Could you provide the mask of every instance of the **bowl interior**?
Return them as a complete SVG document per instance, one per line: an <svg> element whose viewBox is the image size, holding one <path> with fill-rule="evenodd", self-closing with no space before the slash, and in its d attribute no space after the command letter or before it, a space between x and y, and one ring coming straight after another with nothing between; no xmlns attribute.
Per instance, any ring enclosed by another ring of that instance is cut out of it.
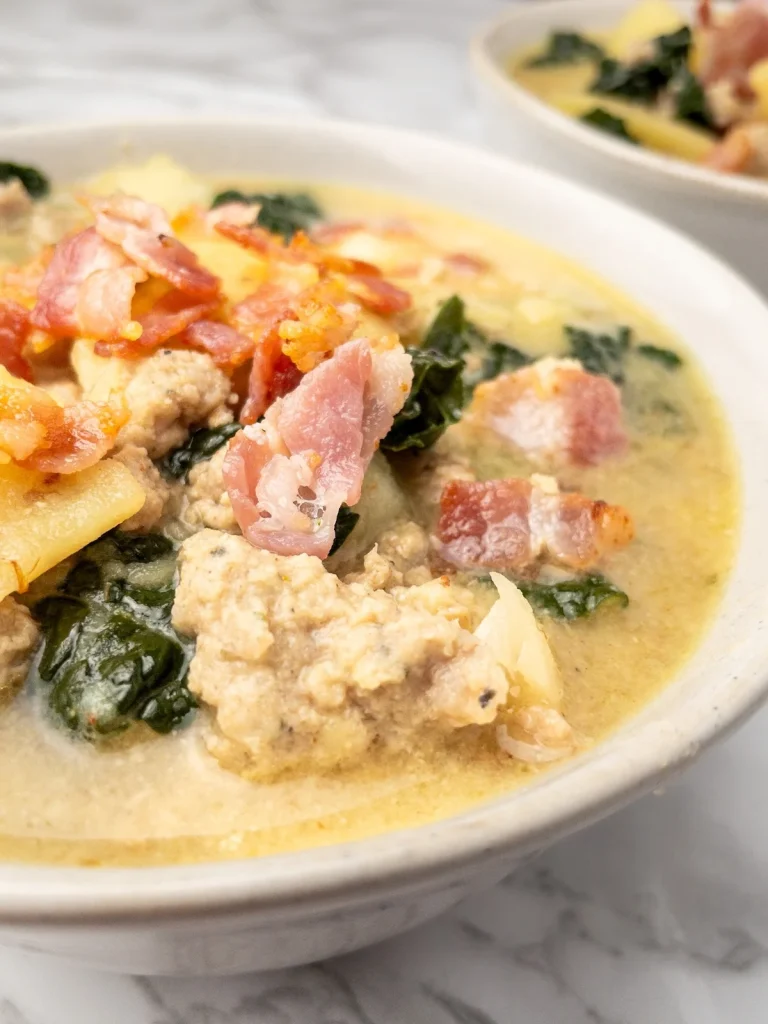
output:
<svg viewBox="0 0 768 1024"><path fill-rule="evenodd" d="M672 685L638 716L601 746L524 790L434 825L331 848L248 861L185 867L101 870L0 866L0 919L114 913L127 915L256 901L264 905L289 905L309 896L413 880L510 851L524 854L603 814L653 785L754 708L766 692L768 583L762 566L768 503L768 419L764 411L768 374L768 307L740 278L693 242L618 203L544 173L469 148L415 134L352 124L266 119L244 123L222 121L23 130L0 133L6 158L38 164L60 180L90 174L120 159L139 159L164 151L201 173L258 174L343 182L405 194L499 224L577 260L634 297L668 325L695 351L726 409L742 466L744 510L739 552L721 609L702 645Z"/></svg>
<svg viewBox="0 0 768 1024"><path fill-rule="evenodd" d="M607 29L616 25L624 13L637 5L638 0L545 0L537 3L516 5L478 31L471 44L471 59L474 73L505 104L546 132L567 140L581 150L594 151L595 156L613 162L615 170L651 183L655 177L657 186L686 194L732 201L741 204L768 204L768 182L740 175L727 175L637 146L627 145L556 110L514 82L507 73L508 61L523 48L543 41L550 31L560 29ZM687 0L669 0L687 18L692 19L695 5Z"/></svg>

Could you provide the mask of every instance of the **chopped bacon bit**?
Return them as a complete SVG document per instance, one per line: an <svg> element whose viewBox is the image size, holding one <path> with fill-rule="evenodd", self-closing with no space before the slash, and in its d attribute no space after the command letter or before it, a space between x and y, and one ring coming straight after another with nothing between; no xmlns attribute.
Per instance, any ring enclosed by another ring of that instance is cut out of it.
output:
<svg viewBox="0 0 768 1024"><path fill-rule="evenodd" d="M232 225L247 226L254 222L258 213L259 204L253 204L237 201L233 201L216 207L208 211L205 216L205 223L207 227L213 229L220 223L227 223Z"/></svg>
<svg viewBox="0 0 768 1024"><path fill-rule="evenodd" d="M0 288L3 294L31 308L34 304L41 283L54 254L55 248L52 244L42 248L33 258L21 265L5 267L0 274Z"/></svg>
<svg viewBox="0 0 768 1024"><path fill-rule="evenodd" d="M590 499L579 493L560 493L554 479L535 477L530 480L517 478L485 481L451 481L445 486L441 498L441 512L437 528L442 556L459 567L507 570L523 570L540 561L549 561L574 569L586 569L595 564L603 555L630 542L634 533L631 517L625 509Z"/></svg>
<svg viewBox="0 0 768 1024"><path fill-rule="evenodd" d="M490 270L490 263L479 256L460 252L446 255L443 260L447 267L455 272L469 276L474 276Z"/></svg>
<svg viewBox="0 0 768 1024"><path fill-rule="evenodd" d="M230 372L245 363L252 357L254 349L254 341L227 324L202 318L189 326L179 339L191 347L208 353L219 368Z"/></svg>
<svg viewBox="0 0 768 1024"><path fill-rule="evenodd" d="M23 467L46 473L73 473L95 464L113 447L116 435L130 416L121 401L107 404L85 401L62 407L42 389L0 373L0 451Z"/></svg>
<svg viewBox="0 0 768 1024"><path fill-rule="evenodd" d="M266 282L250 296L235 306L232 312L232 321L238 330L253 341L253 359L249 380L248 395L241 411L240 419L244 424L255 423L264 413L271 401L270 386L277 362L282 353L278 326L281 320L290 315L297 294L286 287Z"/></svg>
<svg viewBox="0 0 768 1024"><path fill-rule="evenodd" d="M5 367L11 374L28 381L32 380L31 367L24 357L23 352L29 329L29 313L23 306L11 300L0 298L0 365Z"/></svg>
<svg viewBox="0 0 768 1024"><path fill-rule="evenodd" d="M293 391L301 381L304 375L288 356L281 353L277 358L275 362L269 386L268 400L270 404L278 398L283 397Z"/></svg>
<svg viewBox="0 0 768 1024"><path fill-rule="evenodd" d="M403 405L413 376L410 359L399 345L384 353L372 352L368 341L361 340L341 345L331 358L309 372L289 395L272 403L262 422L246 427L231 443L224 461L224 478L235 515L247 539L256 546L281 554L307 553L326 558L333 543L336 516L343 501L353 504L359 499L363 476L378 441L390 428L395 414Z"/></svg>
<svg viewBox="0 0 768 1024"><path fill-rule="evenodd" d="M32 324L58 338L80 335L99 338L116 338L133 333L135 325L131 317L131 303L137 283L147 278L145 272L132 265L118 248L102 238L93 227L64 239L57 245L37 290L37 301L31 315Z"/></svg>
<svg viewBox="0 0 768 1024"><path fill-rule="evenodd" d="M86 197L86 202L96 216L95 229L99 235L121 248L129 259L150 274L168 281L171 285L192 298L203 301L210 300L219 294L220 280L199 263L195 254L172 235L172 230L164 212L160 207L137 198L121 194L116 194L107 198Z"/></svg>
<svg viewBox="0 0 768 1024"><path fill-rule="evenodd" d="M532 458L543 461L591 465L623 452L628 444L622 421L621 398L619 390L609 379L585 372L577 361L548 358L478 386L472 408L472 415L481 419Z"/></svg>
<svg viewBox="0 0 768 1024"><path fill-rule="evenodd" d="M215 226L218 232L240 244L278 262L293 263L305 262L317 266L322 276L337 274L343 276L348 291L371 311L386 315L402 311L410 307L412 300L408 292L383 279L379 268L359 260L351 259L325 250L300 231L295 234L288 245L258 226L245 226L218 222Z"/></svg>
<svg viewBox="0 0 768 1024"><path fill-rule="evenodd" d="M387 315L404 311L411 307L412 301L410 293L398 287L382 278L377 270L376 274L368 273L354 273L347 277L349 291L365 305L371 311L383 315Z"/></svg>
<svg viewBox="0 0 768 1024"><path fill-rule="evenodd" d="M705 42L700 77L707 86L726 79L748 88L747 75L752 66L768 57L768 10L764 5L754 2L741 2L720 24L712 24L708 3L698 10L701 25L706 28Z"/></svg>
<svg viewBox="0 0 768 1024"><path fill-rule="evenodd" d="M349 219L322 223L314 227L311 234L311 239L321 245L332 245L340 241L349 235L365 229L365 221Z"/></svg>
<svg viewBox="0 0 768 1024"><path fill-rule="evenodd" d="M94 349L98 355L134 358L145 355L180 334L197 321L217 311L219 303L217 299L207 302L191 303L189 297L180 291L172 290L161 297L147 313L140 316L137 322L140 331L135 338L113 341L98 341Z"/></svg>

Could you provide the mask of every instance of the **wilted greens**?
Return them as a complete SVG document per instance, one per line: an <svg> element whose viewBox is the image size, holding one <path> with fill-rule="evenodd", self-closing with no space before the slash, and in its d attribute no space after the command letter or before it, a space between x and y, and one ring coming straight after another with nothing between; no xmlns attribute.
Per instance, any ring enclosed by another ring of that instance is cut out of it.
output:
<svg viewBox="0 0 768 1024"><path fill-rule="evenodd" d="M247 193L234 189L219 192L214 198L211 205L212 209L231 202L258 203L260 207L255 223L270 232L281 235L287 243L298 230L307 231L313 223L325 215L315 200L306 193Z"/></svg>
<svg viewBox="0 0 768 1024"><path fill-rule="evenodd" d="M240 430L242 425L238 423L228 423L215 428L203 428L193 431L183 445L167 453L160 462L160 468L166 475L175 479L186 480L190 469L199 463L208 460Z"/></svg>

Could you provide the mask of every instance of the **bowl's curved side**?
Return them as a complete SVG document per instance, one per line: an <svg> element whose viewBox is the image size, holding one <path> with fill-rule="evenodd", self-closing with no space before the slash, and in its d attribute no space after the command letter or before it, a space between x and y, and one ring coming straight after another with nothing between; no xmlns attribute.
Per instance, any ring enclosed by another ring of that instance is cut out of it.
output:
<svg viewBox="0 0 768 1024"><path fill-rule="evenodd" d="M85 960L113 935L135 954L148 927L186 933L189 950L198 941L198 969L210 970L211 944L223 926L242 932L277 921L293 922L335 915L341 925L354 908L363 916L394 900L402 905L419 894L420 906L440 908L454 885L461 894L472 877L499 877L513 861L594 820L662 782L718 736L735 726L763 699L768 688L768 636L764 628L768 585L761 570L768 503L768 473L763 454L768 444L764 399L768 378L768 308L739 277L696 244L628 207L546 174L464 146L406 132L347 123L264 118L251 122L201 121L0 132L1 149L14 159L42 164L66 179L86 175L126 154L139 158L166 151L197 171L342 181L412 195L518 231L580 262L639 299L695 348L728 412L743 468L745 509L740 550L723 606L703 645L669 689L636 719L592 752L523 790L433 825L330 848L247 861L165 868L101 870L0 866L0 941L21 941L42 929L62 954L77 933L69 953ZM117 961L118 942L107 957Z"/></svg>
<svg viewBox="0 0 768 1024"><path fill-rule="evenodd" d="M495 109L494 126L500 134L520 143L520 133L533 133L527 144L534 147L536 158L569 171L568 159L580 157L590 170L597 171L608 162L612 172L635 184L655 187L688 198L695 196L703 200L768 209L768 182L737 175L727 175L639 147L627 145L558 111L516 83L507 72L508 61L522 48L540 41L553 29L573 27L607 28L615 24L625 11L636 5L636 0L547 0L546 3L516 5L479 29L470 42L470 64L479 85L483 104ZM692 14L694 5L686 0L672 0L687 16ZM507 116L506 132L503 114Z"/></svg>

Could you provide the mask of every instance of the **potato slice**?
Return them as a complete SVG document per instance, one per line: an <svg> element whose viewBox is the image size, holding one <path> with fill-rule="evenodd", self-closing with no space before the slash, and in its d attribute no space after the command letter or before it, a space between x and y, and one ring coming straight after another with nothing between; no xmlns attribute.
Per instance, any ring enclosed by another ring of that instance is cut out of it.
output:
<svg viewBox="0 0 768 1024"><path fill-rule="evenodd" d="M91 192L101 195L108 195L116 191L121 191L161 206L172 220L186 206L194 204L208 205L212 189L166 155L157 155L141 164L116 167L89 181L88 187Z"/></svg>
<svg viewBox="0 0 768 1024"><path fill-rule="evenodd" d="M32 580L139 511L145 500L144 491L126 467L115 461L106 459L83 471L69 475L47 475L10 464L0 465L0 600L12 592L25 590Z"/></svg>
<svg viewBox="0 0 768 1024"><path fill-rule="evenodd" d="M628 130L644 147L694 163L701 163L710 152L716 140L712 133L663 116L658 113L628 102L594 94L564 94L550 98L551 105L576 119L598 106L624 121Z"/></svg>
<svg viewBox="0 0 768 1024"><path fill-rule="evenodd" d="M768 119L768 59L759 62L752 66L748 74L748 78L749 84L756 96L758 108L758 116L763 119Z"/></svg>
<svg viewBox="0 0 768 1024"><path fill-rule="evenodd" d="M94 350L96 342L86 339L76 339L72 345L70 359L83 393L83 398L88 400L106 402L112 394L120 394L124 391L138 364L136 360L131 361L112 356L104 357L97 355Z"/></svg>
<svg viewBox="0 0 768 1024"><path fill-rule="evenodd" d="M637 5L632 7L609 35L606 42L608 52L620 60L632 59L643 44L661 35L673 32L685 25L683 15L665 0L643 0Z"/></svg>
<svg viewBox="0 0 768 1024"><path fill-rule="evenodd" d="M512 683L521 689L515 703L519 705L541 705L557 710L561 710L563 691L561 676L545 635L539 626L530 605L515 584L499 573L490 573L500 597L475 631L475 636L492 650L499 664L505 669Z"/></svg>

